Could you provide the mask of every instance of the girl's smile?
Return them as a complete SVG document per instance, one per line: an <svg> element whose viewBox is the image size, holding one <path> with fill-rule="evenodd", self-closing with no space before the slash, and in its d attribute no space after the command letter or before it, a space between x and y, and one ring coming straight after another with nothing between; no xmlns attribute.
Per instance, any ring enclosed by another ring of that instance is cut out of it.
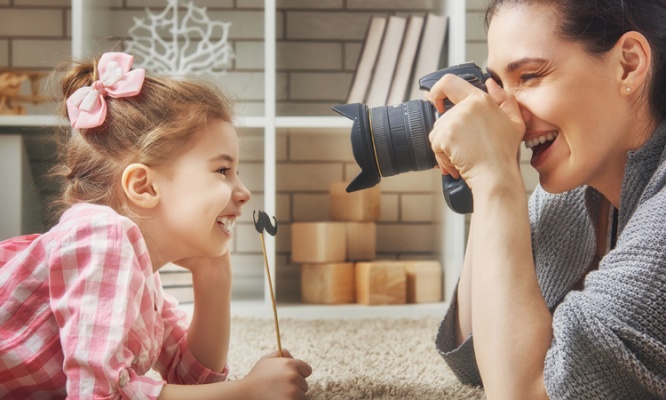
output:
<svg viewBox="0 0 666 400"><path fill-rule="evenodd" d="M232 234L233 227L235 226L236 218L236 216L222 216L217 218L217 224L226 232L230 235Z"/></svg>
<svg viewBox="0 0 666 400"><path fill-rule="evenodd" d="M210 121L198 135L191 147L166 168L157 171L156 185L160 196L160 202L153 215L158 224L150 227L152 240L148 244L156 249L151 251L151 255L170 261L201 256L217 257L228 251L236 220L240 217L242 206L250 199L251 195L238 176L238 141L236 132L230 122L219 120Z"/></svg>

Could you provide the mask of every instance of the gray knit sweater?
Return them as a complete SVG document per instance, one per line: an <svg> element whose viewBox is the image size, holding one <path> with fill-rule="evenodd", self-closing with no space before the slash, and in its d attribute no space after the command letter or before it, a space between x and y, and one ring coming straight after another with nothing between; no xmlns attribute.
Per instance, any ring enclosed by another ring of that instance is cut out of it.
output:
<svg viewBox="0 0 666 400"><path fill-rule="evenodd" d="M557 195L548 194L539 187L530 198L529 209L534 257L539 283L547 304L553 314L554 337L545 360L545 383L550 399L666 399L666 122L663 122L642 149L629 153L621 194L616 247L601 260L598 270L590 272L585 279L583 291L572 289L589 268L596 250L596 233L601 195L591 187L582 187ZM477 385L481 382L474 355L472 334L459 348L455 346L456 301L452 301L438 332L436 346L443 358L462 382Z"/></svg>

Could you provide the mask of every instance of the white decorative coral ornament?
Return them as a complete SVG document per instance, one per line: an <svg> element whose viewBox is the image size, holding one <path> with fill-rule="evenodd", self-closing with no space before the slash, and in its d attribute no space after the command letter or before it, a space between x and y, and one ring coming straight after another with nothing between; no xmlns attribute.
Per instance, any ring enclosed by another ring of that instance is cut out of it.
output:
<svg viewBox="0 0 666 400"><path fill-rule="evenodd" d="M153 14L147 8L148 19L142 18L134 18L135 24L129 31L131 39L127 41L126 52L135 56L135 66L142 67L154 73L161 73L179 76L191 74L218 73L225 73L234 55L233 50L228 41L230 22L211 21L207 15L205 7L196 7L192 1L187 3L184 17L179 19L180 0L167 0L167 6L160 14Z"/></svg>

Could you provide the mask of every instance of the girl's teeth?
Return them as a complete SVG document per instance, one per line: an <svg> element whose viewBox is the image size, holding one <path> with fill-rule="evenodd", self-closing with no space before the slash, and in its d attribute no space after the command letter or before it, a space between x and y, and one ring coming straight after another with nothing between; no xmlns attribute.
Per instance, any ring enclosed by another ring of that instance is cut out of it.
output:
<svg viewBox="0 0 666 400"><path fill-rule="evenodd" d="M234 227L235 223L235 220L226 217L222 217L217 219L217 222L222 225L228 230L230 230Z"/></svg>

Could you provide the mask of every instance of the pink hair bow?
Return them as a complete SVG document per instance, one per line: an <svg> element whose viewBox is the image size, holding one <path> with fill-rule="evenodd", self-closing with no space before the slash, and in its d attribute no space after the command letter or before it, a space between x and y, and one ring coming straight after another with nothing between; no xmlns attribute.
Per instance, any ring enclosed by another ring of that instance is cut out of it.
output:
<svg viewBox="0 0 666 400"><path fill-rule="evenodd" d="M69 119L73 128L91 128L101 125L106 118L107 106L104 97L108 95L114 98L130 97L139 93L143 85L145 74L145 69L130 70L134 57L128 54L119 52L109 52L103 54L99 60L97 68L100 79L96 81L90 86L79 88L68 98L66 102Z"/></svg>

